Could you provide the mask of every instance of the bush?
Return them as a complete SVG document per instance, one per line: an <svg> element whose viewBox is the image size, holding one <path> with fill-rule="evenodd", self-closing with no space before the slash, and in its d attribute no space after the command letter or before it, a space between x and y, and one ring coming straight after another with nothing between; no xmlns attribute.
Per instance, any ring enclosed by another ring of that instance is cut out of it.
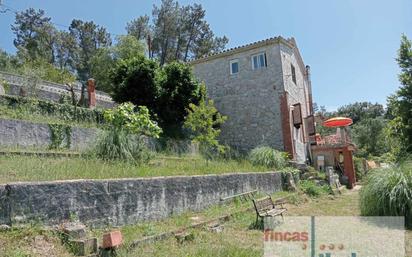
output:
<svg viewBox="0 0 412 257"><path fill-rule="evenodd" d="M189 105L188 114L184 123L184 127L189 129L192 133L192 141L199 143L199 152L207 159L213 159L217 157L221 157L226 151L226 147L218 142L218 137L221 132L220 127L225 121L227 117L220 114L214 105L214 101L206 99L206 89L203 84L201 88L202 94L202 98L197 106L191 102Z"/></svg>
<svg viewBox="0 0 412 257"><path fill-rule="evenodd" d="M354 162L356 177L357 180L362 180L366 174L365 166L364 165L365 159L357 157L354 157Z"/></svg>
<svg viewBox="0 0 412 257"><path fill-rule="evenodd" d="M97 157L106 160L118 160L129 161L138 164L146 162L150 159L151 155L143 139L143 136L150 136L158 138L162 130L150 118L149 110L143 106L139 106L135 112L135 105L129 103L124 103L111 110L105 110L104 117L108 125L108 129L98 141L95 150Z"/></svg>
<svg viewBox="0 0 412 257"><path fill-rule="evenodd" d="M366 182L360 192L360 202L362 215L369 216L405 216L408 226L412 228L412 162L410 161L399 165L383 169L378 169L371 171L366 178Z"/></svg>
<svg viewBox="0 0 412 257"><path fill-rule="evenodd" d="M108 130L103 132L102 136L99 139L95 148L95 153L100 159L107 160L119 160L126 161L138 164L146 163L154 156L147 148L143 138L130 136L130 134L123 130L118 131L116 130Z"/></svg>
<svg viewBox="0 0 412 257"><path fill-rule="evenodd" d="M281 152L272 148L265 146L261 146L263 147L258 147L253 149L250 153L249 158L252 164L258 166L264 166L268 168L282 169L283 168L287 165L287 153L283 152Z"/></svg>
<svg viewBox="0 0 412 257"><path fill-rule="evenodd" d="M306 194L311 197L318 197L324 194L330 194L331 190L329 186L327 185L323 185L321 186L316 184L316 182L309 180L302 180L301 182L300 180L299 186L300 190Z"/></svg>

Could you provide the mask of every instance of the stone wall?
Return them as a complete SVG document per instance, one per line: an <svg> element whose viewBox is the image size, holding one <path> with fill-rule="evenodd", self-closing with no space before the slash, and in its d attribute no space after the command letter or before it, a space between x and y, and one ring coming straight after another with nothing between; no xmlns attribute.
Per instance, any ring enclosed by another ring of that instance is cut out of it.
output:
<svg viewBox="0 0 412 257"><path fill-rule="evenodd" d="M26 148L30 147L43 148L47 148L51 143L51 132L48 124L36 123L20 120L4 119L0 118L0 145L2 146ZM99 129L72 127L71 130L71 139L70 150L84 150L94 142L95 142L99 132Z"/></svg>
<svg viewBox="0 0 412 257"><path fill-rule="evenodd" d="M265 193L271 193L282 190L281 174L276 172L267 172L265 173L237 173L221 175L191 176L163 177L114 180L86 180L33 183L14 183L6 185L0 185L0 223L15 224L37 220L49 224L56 224L75 214L84 223L95 226L132 224L145 220L155 220L181 213L188 210L200 210L212 205L219 203L221 197L226 197L255 189Z"/></svg>
<svg viewBox="0 0 412 257"><path fill-rule="evenodd" d="M35 88L31 94L36 97L40 99L58 102L63 94L70 94L67 90L65 85L55 83L47 81L39 81ZM15 95L19 95L21 87L26 85L28 83L29 79L26 77L14 74L4 72L0 72L0 83L1 85L1 80L5 80L8 84L7 88L3 87L5 94ZM96 98L97 106L104 108L112 108L115 104L111 98L108 94L101 91L96 91ZM75 92L78 98L80 97L81 89L76 87ZM85 97L87 97L87 92L85 92Z"/></svg>

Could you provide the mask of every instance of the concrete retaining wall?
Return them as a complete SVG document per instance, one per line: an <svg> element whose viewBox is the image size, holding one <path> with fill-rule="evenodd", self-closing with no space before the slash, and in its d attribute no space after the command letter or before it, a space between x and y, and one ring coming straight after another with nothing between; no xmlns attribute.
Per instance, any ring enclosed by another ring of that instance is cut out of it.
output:
<svg viewBox="0 0 412 257"><path fill-rule="evenodd" d="M75 214L84 223L95 226L132 224L144 220L154 220L163 218L189 210L199 210L219 202L221 198L256 189L262 192L269 193L282 190L281 174L276 172L268 172L264 173L246 173L219 175L193 176L164 177L116 180L89 180L67 181L35 183L15 183L6 185L0 185L0 223L16 224L37 220L49 224L55 224Z"/></svg>
<svg viewBox="0 0 412 257"><path fill-rule="evenodd" d="M21 120L1 119L0 117L0 146L21 147L23 148L28 147L47 148L51 143L51 132L48 124L36 123ZM74 127L72 126L70 150L82 150L86 148L96 141L99 131L98 129Z"/></svg>

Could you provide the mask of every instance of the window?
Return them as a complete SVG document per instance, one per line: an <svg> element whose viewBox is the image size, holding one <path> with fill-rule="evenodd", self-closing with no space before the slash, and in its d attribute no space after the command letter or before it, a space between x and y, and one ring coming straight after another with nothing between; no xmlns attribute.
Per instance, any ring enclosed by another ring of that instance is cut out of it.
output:
<svg viewBox="0 0 412 257"><path fill-rule="evenodd" d="M266 56L266 54L265 53L262 53L252 56L252 68L254 69L258 69L263 67L267 67Z"/></svg>
<svg viewBox="0 0 412 257"><path fill-rule="evenodd" d="M296 84L296 76L295 67L291 64L292 81Z"/></svg>
<svg viewBox="0 0 412 257"><path fill-rule="evenodd" d="M235 74L239 72L239 63L237 59L233 60L231 60L230 63L230 74Z"/></svg>

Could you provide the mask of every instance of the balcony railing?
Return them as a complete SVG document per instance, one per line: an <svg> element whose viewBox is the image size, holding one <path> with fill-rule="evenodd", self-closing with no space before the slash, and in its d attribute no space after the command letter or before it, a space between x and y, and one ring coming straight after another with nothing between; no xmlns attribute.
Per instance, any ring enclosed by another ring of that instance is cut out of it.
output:
<svg viewBox="0 0 412 257"><path fill-rule="evenodd" d="M338 132L335 134L323 136L318 135L316 138L317 145L341 145L352 144L352 141L350 137L347 132L343 131L339 132Z"/></svg>

